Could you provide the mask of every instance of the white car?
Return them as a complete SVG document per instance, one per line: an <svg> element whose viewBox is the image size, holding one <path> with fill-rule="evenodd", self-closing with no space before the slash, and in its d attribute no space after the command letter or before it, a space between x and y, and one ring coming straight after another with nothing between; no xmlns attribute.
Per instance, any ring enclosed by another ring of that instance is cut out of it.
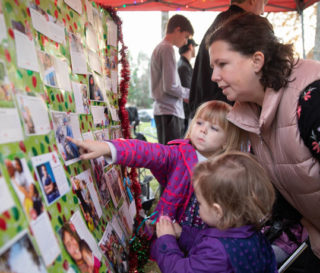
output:
<svg viewBox="0 0 320 273"><path fill-rule="evenodd" d="M154 118L153 113L153 109L142 109L138 110L138 113L140 121L144 122L148 122L152 120Z"/></svg>

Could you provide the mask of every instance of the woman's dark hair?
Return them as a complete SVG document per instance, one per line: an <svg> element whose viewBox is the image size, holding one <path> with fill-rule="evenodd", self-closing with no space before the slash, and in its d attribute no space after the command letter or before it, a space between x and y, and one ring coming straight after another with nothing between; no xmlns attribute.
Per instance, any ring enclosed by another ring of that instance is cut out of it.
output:
<svg viewBox="0 0 320 273"><path fill-rule="evenodd" d="M228 43L231 50L241 53L242 55L249 56L253 55L255 52L260 51L264 54L264 64L262 68L262 75L260 81L264 88L270 87L277 91L281 88L286 87L289 82L289 77L295 64L293 45L280 43L274 33L271 23L266 18L247 12L232 17L213 32L207 36L206 43L208 49L211 46L213 42L220 40Z"/></svg>

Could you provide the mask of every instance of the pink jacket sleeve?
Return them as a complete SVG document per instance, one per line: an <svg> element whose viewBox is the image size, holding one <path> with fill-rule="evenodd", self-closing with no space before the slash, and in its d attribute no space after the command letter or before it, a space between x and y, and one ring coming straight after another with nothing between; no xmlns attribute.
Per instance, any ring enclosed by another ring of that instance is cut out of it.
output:
<svg viewBox="0 0 320 273"><path fill-rule="evenodd" d="M168 180L167 174L170 173L170 169L176 166L175 162L179 159L179 151L176 145L169 146L156 143L151 143L143 141L130 139L131 140L123 139L119 139L110 141L115 147L117 151L117 159L115 163L131 167L141 168L141 167L150 169L153 174L161 185L165 186Z"/></svg>

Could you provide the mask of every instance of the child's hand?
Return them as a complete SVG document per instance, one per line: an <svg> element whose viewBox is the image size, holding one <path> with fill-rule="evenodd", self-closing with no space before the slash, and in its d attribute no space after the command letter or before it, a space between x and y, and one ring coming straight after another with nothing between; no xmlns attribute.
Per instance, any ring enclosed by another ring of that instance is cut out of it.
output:
<svg viewBox="0 0 320 273"><path fill-rule="evenodd" d="M170 218L166 216L162 217L161 215L159 222L156 225L156 229L157 237L159 238L160 236L167 235L172 235L176 236L173 225Z"/></svg>
<svg viewBox="0 0 320 273"><path fill-rule="evenodd" d="M176 222L174 222L173 225L174 231L177 239L178 238L181 236L182 231L182 227Z"/></svg>
<svg viewBox="0 0 320 273"><path fill-rule="evenodd" d="M108 144L104 142L97 141L91 140L87 140L83 141L74 139L67 136L67 140L73 143L79 147L80 153L80 159L85 159L83 160L89 159L93 159L102 156L107 155L105 156L110 156L111 152Z"/></svg>

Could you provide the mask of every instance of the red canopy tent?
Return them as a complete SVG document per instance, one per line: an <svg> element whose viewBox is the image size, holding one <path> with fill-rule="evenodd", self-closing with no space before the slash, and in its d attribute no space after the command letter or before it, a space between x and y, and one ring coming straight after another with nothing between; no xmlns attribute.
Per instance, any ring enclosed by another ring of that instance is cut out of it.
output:
<svg viewBox="0 0 320 273"><path fill-rule="evenodd" d="M189 11L221 11L226 10L229 5L230 0L95 0L95 2L99 3L116 8L122 11ZM318 1L319 0L269 0L265 10L267 12L297 11L299 14L304 9Z"/></svg>

